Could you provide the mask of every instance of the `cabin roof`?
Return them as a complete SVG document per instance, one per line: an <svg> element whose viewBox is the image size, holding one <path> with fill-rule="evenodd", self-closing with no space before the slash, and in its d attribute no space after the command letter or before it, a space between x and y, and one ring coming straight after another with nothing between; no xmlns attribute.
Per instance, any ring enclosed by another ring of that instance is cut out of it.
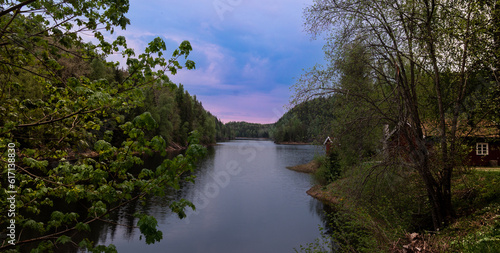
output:
<svg viewBox="0 0 500 253"><path fill-rule="evenodd" d="M469 124L466 120L459 120L457 123L457 137L472 137L495 138L500 138L500 129L497 123L484 121L474 125ZM435 122L427 122L423 124L423 131L425 136L440 136L440 130L439 123ZM451 129L451 120L446 120L447 129Z"/></svg>
<svg viewBox="0 0 500 253"><path fill-rule="evenodd" d="M328 143L332 143L333 142L329 136L328 136L323 143L323 145L326 145Z"/></svg>

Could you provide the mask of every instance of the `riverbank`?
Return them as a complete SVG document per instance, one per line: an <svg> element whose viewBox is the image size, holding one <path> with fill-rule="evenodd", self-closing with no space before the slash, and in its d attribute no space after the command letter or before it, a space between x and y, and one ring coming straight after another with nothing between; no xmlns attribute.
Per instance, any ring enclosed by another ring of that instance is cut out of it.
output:
<svg viewBox="0 0 500 253"><path fill-rule="evenodd" d="M311 174L316 172L320 165L316 160L312 160L311 162L304 164L293 166L287 167L288 169L299 172Z"/></svg>
<svg viewBox="0 0 500 253"><path fill-rule="evenodd" d="M312 145L312 143L308 142L275 142L276 144L287 145Z"/></svg>
<svg viewBox="0 0 500 253"><path fill-rule="evenodd" d="M428 232L433 229L429 224L430 212L426 210L425 201L417 201L418 188L403 188L407 185L416 184L418 178L409 179L400 185L389 183L389 187L396 187L396 191L392 192L379 184L388 184L379 179L367 180L364 170L349 172L342 178L327 185L316 185L307 191L307 194L331 206L342 215L336 215L332 224L339 224L347 222L347 227L336 228L332 235L335 240L345 240L347 244L354 242L363 242L355 247L366 248L374 247L383 252L399 253L406 252L424 252L428 253L449 252L500 252L500 189L497 184L500 180L500 170L496 168L477 168L455 176L453 180L453 203L456 214L455 220L448 226L439 231ZM413 208L411 202L423 202L422 211ZM354 232L351 238L336 238Z"/></svg>
<svg viewBox="0 0 500 253"><path fill-rule="evenodd" d="M72 150L67 150L67 155L63 158L67 161L75 161L81 158L95 158L99 157L99 153L93 150L88 149L88 150L83 151L78 153ZM167 148L166 147L166 152L170 152L174 153L177 152L181 152L187 149L188 148L187 146L183 146L177 143L173 142L169 144ZM209 144L201 144L205 147L211 147L217 145L217 143L213 143ZM52 161L59 161L59 159L54 159L46 158L47 160ZM136 154L138 153L133 153Z"/></svg>
<svg viewBox="0 0 500 253"><path fill-rule="evenodd" d="M319 200L324 203L331 205L336 205L340 202L338 196L335 196L334 191L335 187L333 183L324 186L317 184L305 192L309 195ZM313 160L308 163L294 166L286 167L288 169L298 172L310 174L314 174L319 169L320 165L319 161Z"/></svg>

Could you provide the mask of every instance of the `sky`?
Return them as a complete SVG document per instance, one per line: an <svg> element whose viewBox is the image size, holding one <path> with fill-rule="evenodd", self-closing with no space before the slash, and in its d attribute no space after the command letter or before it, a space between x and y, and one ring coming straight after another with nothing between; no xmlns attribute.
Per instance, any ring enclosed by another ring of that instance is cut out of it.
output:
<svg viewBox="0 0 500 253"><path fill-rule="evenodd" d="M206 109L225 123L232 121L244 121L256 123L274 123L283 115L293 93L290 88L305 70L324 60L322 48L324 42L320 39L312 40L310 35L304 31L303 9L312 4L312 0L165 0L130 0L130 9L127 16L131 23L125 31L117 31L116 35L125 35L128 46L134 48L136 55L142 52L149 42L156 37L161 37L167 44L167 56L184 40L189 40L194 49L188 58L196 62L196 70L183 69L169 78L176 84L181 83L190 94L196 96Z"/></svg>

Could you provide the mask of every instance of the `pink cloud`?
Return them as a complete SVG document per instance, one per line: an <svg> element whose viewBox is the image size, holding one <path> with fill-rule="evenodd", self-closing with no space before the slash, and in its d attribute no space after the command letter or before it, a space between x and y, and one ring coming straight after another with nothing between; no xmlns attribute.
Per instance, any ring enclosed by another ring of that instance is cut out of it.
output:
<svg viewBox="0 0 500 253"><path fill-rule="evenodd" d="M245 121L255 123L275 123L285 112L284 105L288 104L288 92L283 93L284 89L277 89L267 93L258 92L236 95L197 96L200 101L202 101L204 107L214 115L216 115L222 122L226 123L230 121Z"/></svg>

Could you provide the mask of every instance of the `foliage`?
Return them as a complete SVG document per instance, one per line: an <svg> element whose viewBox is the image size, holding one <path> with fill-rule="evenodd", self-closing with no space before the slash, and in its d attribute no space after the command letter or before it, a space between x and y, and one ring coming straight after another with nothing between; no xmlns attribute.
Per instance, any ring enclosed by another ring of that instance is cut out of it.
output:
<svg viewBox="0 0 500 253"><path fill-rule="evenodd" d="M329 223L334 224L327 227L323 235L332 240L336 240L338 247L349 252L360 252L367 245L373 249L377 248L381 252L402 252L404 246L409 244L405 237L410 233L416 232L424 238L427 248L431 252L498 252L500 194L497 184L500 179L500 173L494 170L490 171L466 170L459 173L453 177L453 202L457 209L457 219L447 227L439 231L429 231L428 228L432 227L431 212L426 199L422 194L423 185L418 181L418 175L405 168L387 167L383 169L373 169L373 164L365 164L346 171L344 177L323 188L332 192L336 200ZM323 245L316 242L301 248L302 252L326 252L319 246Z"/></svg>
<svg viewBox="0 0 500 253"><path fill-rule="evenodd" d="M492 226L488 226L480 231L470 234L461 239L455 240L451 243L451 247L455 249L453 250L469 253L492 253L500 251L500 220L496 219Z"/></svg>
<svg viewBox="0 0 500 253"><path fill-rule="evenodd" d="M253 138L269 138L269 131L272 126L272 124L263 124L243 122L229 122L224 125L230 129L232 138L238 137Z"/></svg>
<svg viewBox="0 0 500 253"><path fill-rule="evenodd" d="M327 220L326 229L320 228L321 233L321 237L315 240L315 242L300 246L300 251L295 248L295 252L312 252L316 253L331 252L340 252L344 253L351 252L383 252L383 248L374 235L377 228L373 226L373 222L368 214L356 211L345 209L335 209L333 212L327 215Z"/></svg>
<svg viewBox="0 0 500 253"><path fill-rule="evenodd" d="M454 212L451 200L451 179L454 173L461 165L462 137L470 134L470 129L495 119L499 109L495 96L498 85L498 62L500 34L498 28L500 4L496 1L365 1L333 0L329 1L317 1L305 10L306 28L315 36L326 32L330 37L325 47L327 66L316 66L302 76L296 86L295 104L319 97L332 96L340 106L335 108L337 112L333 126L342 148L340 156L346 165L364 162L370 157L382 160L389 166L410 168L418 173L432 211L433 225L436 229L447 225L453 218ZM429 135L434 141L432 150L428 146ZM384 126L390 127L383 133Z"/></svg>
<svg viewBox="0 0 500 253"><path fill-rule="evenodd" d="M354 213L339 211L330 215L329 219L332 230L332 234L331 235L337 248L336 252L373 252L377 247L377 243L376 239L373 235L372 227L370 227L370 223L369 216L361 216L360 213Z"/></svg>
<svg viewBox="0 0 500 253"><path fill-rule="evenodd" d="M199 140L206 144L215 140L216 119L202 110L201 104L182 90L169 83L168 74L173 74L182 69L193 69L196 64L187 58L192 50L190 43L185 40L165 59L166 44L161 38L156 38L148 44L143 53L136 57L135 52L127 46L126 39L120 35L112 42L106 41L104 31L113 34L115 28L125 28L129 22L125 15L129 7L128 0L59 1L1 1L0 16L0 70L0 149L2 153L2 175L8 175L7 147L15 146L15 181L7 181L7 177L1 176L0 184L4 190L13 182L16 190L15 217L1 216L0 223L3 228L15 220L16 232L15 246L3 239L0 250L33 248L33 252L51 251L59 244L72 244L92 252L117 252L114 246L97 245L89 240L73 241L73 234L82 231L89 231L93 222L106 219L110 213L132 201L143 201L147 195L162 196L167 188L179 189L181 182L194 180L182 175L193 170L197 160L206 153ZM176 128L182 136L178 141L189 146L185 154L165 161L156 168L142 168L144 154L156 152L163 154L174 137L168 132ZM148 244L161 240L161 232L157 231L155 218L140 213L138 225ZM126 69L119 69L117 64L106 62L106 57L114 53L122 54L126 61ZM183 200L170 204L172 211L182 216L186 207L195 208L191 203ZM180 119L178 124L169 129L167 120L185 115L197 113L205 119ZM162 105L150 102L148 97L155 88L163 92ZM1 190L0 195L0 211L5 214L9 205L7 191ZM82 32L93 34L98 41L96 45L82 41ZM177 92L184 103L170 104L173 95L164 95L173 90ZM187 109L194 104L194 109Z"/></svg>
<svg viewBox="0 0 500 253"><path fill-rule="evenodd" d="M454 202L457 207L457 212L460 218L451 226L442 231L440 244L447 245L449 251L458 252L498 252L500 249L500 218L498 214L500 211L500 192L497 186L500 179L500 172L496 171L477 171L474 170L466 172L456 179L457 182L454 187L455 197Z"/></svg>
<svg viewBox="0 0 500 253"><path fill-rule="evenodd" d="M315 159L320 165L314 175L314 177L320 184L324 185L329 184L336 180L340 178L342 174L342 170L338 153L335 151L331 151L328 155L315 158Z"/></svg>
<svg viewBox="0 0 500 253"><path fill-rule="evenodd" d="M302 142L323 141L331 132L331 126L332 122L335 118L335 98L331 97L321 97L295 105L292 109L285 113L273 126L270 131L273 139L277 142Z"/></svg>
<svg viewBox="0 0 500 253"><path fill-rule="evenodd" d="M152 116L159 124L159 128L155 131L148 133L151 135L160 135L169 143L175 143L181 146L185 146L188 142L188 133L196 130L201 134L200 138L201 144L212 144L218 141L225 140L230 138L230 129L209 112L204 109L200 101L197 101L196 97L191 96L184 88L182 84L178 86L172 83L167 83L160 86L154 87L144 91L145 97L144 106L137 109L138 112L147 111L151 112Z"/></svg>
<svg viewBox="0 0 500 253"><path fill-rule="evenodd" d="M358 212L363 216L370 216L369 220L377 221L370 225L377 227L372 235L381 243L388 243L388 241L399 237L408 231L416 231L420 232L432 227L432 222L430 218L430 212L426 198L422 193L423 186L418 179L418 175L403 167L389 167L379 163L377 164L364 163L351 168L345 172L344 178L337 181L340 186L342 198L350 201L347 205L352 207L351 212Z"/></svg>

